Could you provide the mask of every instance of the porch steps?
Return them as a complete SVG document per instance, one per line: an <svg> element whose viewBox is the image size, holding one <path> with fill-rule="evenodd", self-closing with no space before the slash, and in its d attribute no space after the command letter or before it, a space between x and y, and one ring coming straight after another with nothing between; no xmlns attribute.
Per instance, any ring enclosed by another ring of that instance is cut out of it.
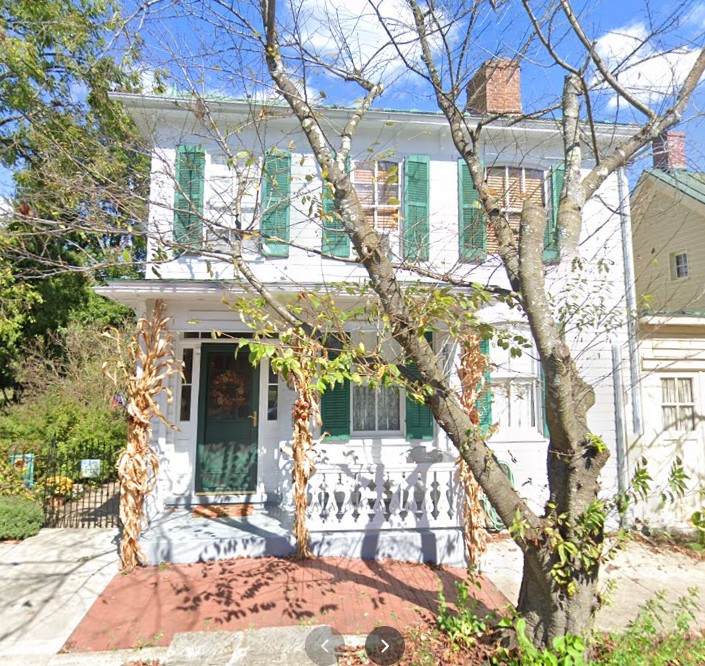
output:
<svg viewBox="0 0 705 666"><path fill-rule="evenodd" d="M293 554L296 549L293 534L293 515L279 508L265 505L256 508L252 516L244 517L195 518L190 510L184 508L172 509L158 516L142 535L141 544L150 563L168 562L175 563L186 563L242 557L285 556ZM416 562L431 562L453 566L465 567L464 543L461 530L457 528L311 532L311 545L314 555L332 557L358 557L364 559L391 559Z"/></svg>

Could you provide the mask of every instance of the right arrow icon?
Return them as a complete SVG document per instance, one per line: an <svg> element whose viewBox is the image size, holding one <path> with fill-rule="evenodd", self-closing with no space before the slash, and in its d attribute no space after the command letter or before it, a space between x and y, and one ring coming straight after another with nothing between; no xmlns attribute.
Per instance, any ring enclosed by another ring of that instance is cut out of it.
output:
<svg viewBox="0 0 705 666"><path fill-rule="evenodd" d="M367 656L370 661L378 666L392 666L398 662L402 657L404 653L404 640L402 634L395 628L387 626L382 626L374 629L368 636L365 643L365 649Z"/></svg>

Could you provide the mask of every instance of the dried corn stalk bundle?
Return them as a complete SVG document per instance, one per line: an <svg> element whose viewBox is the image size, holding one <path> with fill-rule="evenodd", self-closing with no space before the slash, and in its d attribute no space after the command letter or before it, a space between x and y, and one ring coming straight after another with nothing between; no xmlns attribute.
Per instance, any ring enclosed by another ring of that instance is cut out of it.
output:
<svg viewBox="0 0 705 666"><path fill-rule="evenodd" d="M486 551L487 545L486 518L481 501L481 489L466 462L459 456L456 461L458 480L463 490L464 499L463 507L464 539L468 563L474 568L478 567L482 556ZM480 350L480 338L474 334L468 334L461 339L461 358L458 372L461 384L461 404L473 423L477 425L479 421L477 401L484 387L484 374L488 364L487 358Z"/></svg>
<svg viewBox="0 0 705 666"><path fill-rule="evenodd" d="M301 340L294 345L294 351L300 362L297 370L291 373L291 379L298 394L292 410L294 428L292 450L293 465L292 476L295 511L294 524L294 534L297 545L297 557L301 559L311 558L313 554L310 548L310 537L306 521L306 515L308 506L307 491L308 482L314 470L314 454L315 442L311 430L312 421L321 425L321 420L317 394L312 387L312 382L314 357L319 351L316 346Z"/></svg>
<svg viewBox="0 0 705 666"><path fill-rule="evenodd" d="M126 448L119 454L117 466L120 489L120 519L122 523L121 556L121 570L130 571L136 566L146 564L146 558L139 544L139 539L143 524L145 499L153 491L156 484L159 463L156 451L148 444L151 431L150 422L154 417L170 428L177 429L168 422L157 401L158 395L164 391L168 404L173 400L172 392L165 385L166 378L173 374L181 372L181 361L174 359L172 352L172 334L168 327L169 317L165 316L163 302L157 300L150 319L142 318L138 320L133 339L128 343L125 361L121 356L106 361L103 365L104 372L117 384L125 387L125 406L128 418L128 439ZM123 346L118 330L112 329L104 334L115 341L119 353Z"/></svg>

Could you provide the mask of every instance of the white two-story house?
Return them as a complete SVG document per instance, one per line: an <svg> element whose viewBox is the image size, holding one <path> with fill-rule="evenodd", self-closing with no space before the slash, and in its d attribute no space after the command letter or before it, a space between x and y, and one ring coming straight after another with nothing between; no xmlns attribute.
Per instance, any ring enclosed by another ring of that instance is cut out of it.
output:
<svg viewBox="0 0 705 666"><path fill-rule="evenodd" d="M177 355L184 361L184 378L171 382L176 399L166 412L178 431L155 426L154 442L162 464L145 547L152 560L184 560L246 554L291 552L291 463L284 450L292 435L293 390L264 363L254 368L236 348L236 341L251 332L229 303L248 289L226 256L231 235L242 233L245 258L257 277L281 299L293 298L300 290L329 291L340 283L365 281L366 273L355 261L349 241L332 217L320 217L322 179L303 135L286 106L225 99L199 100L190 97L116 94L153 145L148 257L145 279L112 282L98 291L144 314L160 298L173 319ZM310 483L309 522L314 552L457 563L465 561L452 446L427 409L397 390L344 385L322 396L323 432L330 433L317 448L317 467ZM603 479L608 493L617 488L630 408L624 262L629 220L624 211L622 174L613 175L585 206L580 268L561 260L554 210L562 183L562 141L556 120L496 121L482 131L482 153L488 182L504 199L512 224L517 224L523 200L528 197L547 207L546 269L556 309L563 311L568 339L587 380L595 386L597 403L590 413L590 424L615 453ZM353 142L349 168L369 218L384 237L404 284L433 283L429 272L484 284L507 286L492 234L486 227L469 173L453 146L445 118L433 113L373 109L365 115ZM490 443L499 459L509 463L516 486L539 510L546 498L546 435L539 364L530 350L517 358L494 344L484 349L491 354L491 399L483 413L487 423L499 423ZM482 96L478 114L520 111L519 71L502 84L512 86L507 94ZM188 513L195 504L250 504L255 510L250 517L205 521ZM480 313L485 321L530 337L521 313L492 304ZM457 366L457 347L448 335L432 340L440 363L452 376ZM597 138L603 150L628 135L629 126L596 125ZM342 126L350 112L341 108L321 108L320 120L331 133ZM377 334L368 322L352 323L349 334L360 341Z"/></svg>

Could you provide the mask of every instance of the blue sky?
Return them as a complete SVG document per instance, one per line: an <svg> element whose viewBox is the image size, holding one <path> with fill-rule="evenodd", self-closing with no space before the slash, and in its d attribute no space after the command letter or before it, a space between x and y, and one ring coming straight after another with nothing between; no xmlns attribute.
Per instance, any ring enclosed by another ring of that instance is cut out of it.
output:
<svg viewBox="0 0 705 666"><path fill-rule="evenodd" d="M574 10L581 15L584 28L608 63L615 64L626 57L629 66L621 79L638 98L658 105L665 98L652 92L667 93L673 90L673 78L678 79L693 60L705 34L705 0L583 0L574 2ZM150 81L153 70L163 68L187 90L183 71L200 80L195 84L200 90L242 96L245 89L256 95L267 95L268 80L261 66L246 54L237 53L238 35L228 35L213 27L213 22L175 14L173 3L165 2L154 9L141 24L141 34L145 41L144 62L145 80ZM299 18L302 31L310 47L330 59L331 54L360 63L384 41L385 34L369 13L368 0L305 0ZM474 33L479 36L471 46L472 61L481 62L498 50L504 55L514 55L526 34L528 24L517 0L510 0L499 14L487 15L476 24ZM536 107L560 95L563 72L558 66L547 67L544 51L537 46L529 49L522 67L522 91L526 107ZM382 107L435 109L429 93L419 79L400 74L402 69L388 64L383 72L377 71L388 86L388 92L379 103ZM693 168L705 169L705 122L696 115L705 100L702 89L688 111L683 129L687 130L689 163ZM320 72L306 81L307 89L317 96L320 90L325 94L325 103L351 103L360 92ZM605 120L631 121L635 117L618 107L615 96L605 94L597 98L597 116ZM382 11L396 30L403 34L404 0L383 0ZM345 42L352 45L347 56L341 49L341 43L326 27L325 15L332 10L347 33ZM558 46L561 57L579 65L579 46L575 38L568 38ZM665 27L669 29L650 45L631 53L650 29ZM10 173L0 168L0 195L7 195L12 188ZM244 85L240 77L252 65L252 73ZM125 10L131 13L137 3L128 0ZM674 24L667 21L674 12L681 18ZM248 7L248 2L237 2L236 7ZM185 68L177 66L177 60L188 63ZM531 5L541 8L541 1ZM227 73L229 64L234 74Z"/></svg>

